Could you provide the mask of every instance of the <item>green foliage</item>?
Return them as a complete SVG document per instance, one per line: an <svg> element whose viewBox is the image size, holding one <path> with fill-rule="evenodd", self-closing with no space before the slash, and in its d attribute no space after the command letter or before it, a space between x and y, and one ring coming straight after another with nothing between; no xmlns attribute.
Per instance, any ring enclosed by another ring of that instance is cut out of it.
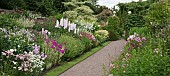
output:
<svg viewBox="0 0 170 76"><path fill-rule="evenodd" d="M99 14L97 15L98 21L98 22L102 21L107 22L107 21L110 15L111 17L113 14L111 10L107 9L106 9L104 10Z"/></svg>
<svg viewBox="0 0 170 76"><path fill-rule="evenodd" d="M7 14L4 14L0 15L0 27L3 28L13 29L13 28L18 26L18 24L15 19L11 17L12 16Z"/></svg>
<svg viewBox="0 0 170 76"><path fill-rule="evenodd" d="M54 20L51 18L46 18L45 20L45 18L41 21L42 20L38 21L38 19L35 24L32 28L35 30L41 31L42 27L43 28L47 30L55 32L54 31L56 30L55 25L55 20Z"/></svg>
<svg viewBox="0 0 170 76"><path fill-rule="evenodd" d="M66 9L67 10L71 11L72 10L78 7L72 2L65 2L64 5Z"/></svg>
<svg viewBox="0 0 170 76"><path fill-rule="evenodd" d="M146 27L134 27L130 29L129 34L129 35L133 35L135 33L139 34L143 36L147 36L149 33L150 32L148 28Z"/></svg>
<svg viewBox="0 0 170 76"><path fill-rule="evenodd" d="M66 11L62 14L67 18L69 18L69 20L76 19L78 15L79 14L75 11Z"/></svg>
<svg viewBox="0 0 170 76"><path fill-rule="evenodd" d="M93 13L93 9L92 11L88 6L80 6L82 7L78 7L74 10L78 12L78 14L83 15L91 15Z"/></svg>
<svg viewBox="0 0 170 76"><path fill-rule="evenodd" d="M54 15L54 14L63 12L65 10L64 5L61 0L2 0L0 6L1 8L8 9L21 9L33 11L39 12L44 16Z"/></svg>
<svg viewBox="0 0 170 76"><path fill-rule="evenodd" d="M79 55L80 55L84 52L85 48L85 44L81 44L83 43L78 39L71 37L73 36L61 35L57 40L57 42L61 43L65 43L65 45L67 49L65 52L65 53L62 58L63 61L68 61L74 58Z"/></svg>
<svg viewBox="0 0 170 76"><path fill-rule="evenodd" d="M120 21L118 17L116 16L112 17L109 17L108 21L108 25L104 27L104 29L109 31L109 40L116 40L120 38L122 36L123 32L123 28L124 27L120 26Z"/></svg>
<svg viewBox="0 0 170 76"><path fill-rule="evenodd" d="M0 3L0 8L9 9L20 9L25 8L25 4L24 0L1 0Z"/></svg>
<svg viewBox="0 0 170 76"><path fill-rule="evenodd" d="M86 48L85 47L85 52L89 51L92 47L93 43L92 45L92 41L85 37L83 37L79 40L81 40L82 44L84 44Z"/></svg>
<svg viewBox="0 0 170 76"><path fill-rule="evenodd" d="M109 34L109 40L111 41L115 41L120 39L119 35L113 30L108 30Z"/></svg>
<svg viewBox="0 0 170 76"><path fill-rule="evenodd" d="M165 49L163 49L162 45L164 45L164 41L160 38L155 39L151 38L148 38L152 40L143 41L143 37L138 47L136 47L137 45L138 44L131 41L129 41L127 45L123 51L122 55L120 56L118 61L112 64L115 65L112 68L111 73L114 75L119 75L124 76L128 75L133 76L139 75L138 76L144 75L151 76L149 75L153 76L157 75L168 76L170 75L169 72L170 72L169 63L170 62L169 57L166 52L168 51ZM138 41L139 37L135 38L134 39L136 41ZM133 40L133 38L131 39Z"/></svg>
<svg viewBox="0 0 170 76"><path fill-rule="evenodd" d="M132 27L143 27L145 25L145 21L142 16L140 16L135 14L132 14L128 15L128 16L126 20L126 22L124 26L125 29L128 30Z"/></svg>
<svg viewBox="0 0 170 76"><path fill-rule="evenodd" d="M161 0L163 1L156 2L151 5L147 14L145 17L145 19L146 19L149 26L147 27L151 28L152 33L156 33L158 31L160 30L157 30L166 26L168 26L170 19L170 8L169 10L170 6L170 2L167 1L169 0Z"/></svg>
<svg viewBox="0 0 170 76"><path fill-rule="evenodd" d="M104 10L99 8L101 8L101 6L97 6L96 7L95 2L92 1L92 3L90 2L86 2L85 5L90 7L94 12L95 15L100 13Z"/></svg>

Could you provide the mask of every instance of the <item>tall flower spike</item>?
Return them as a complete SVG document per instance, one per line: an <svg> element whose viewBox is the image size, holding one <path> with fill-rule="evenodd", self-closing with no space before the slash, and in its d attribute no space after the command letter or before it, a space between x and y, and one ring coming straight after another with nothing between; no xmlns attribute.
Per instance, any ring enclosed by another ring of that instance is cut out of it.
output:
<svg viewBox="0 0 170 76"><path fill-rule="evenodd" d="M57 19L55 27L58 28L59 28L59 21Z"/></svg>

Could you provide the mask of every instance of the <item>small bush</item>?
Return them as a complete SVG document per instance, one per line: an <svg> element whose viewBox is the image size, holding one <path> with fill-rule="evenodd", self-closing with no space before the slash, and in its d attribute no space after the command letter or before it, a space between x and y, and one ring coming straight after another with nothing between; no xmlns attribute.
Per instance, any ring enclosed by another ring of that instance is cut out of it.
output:
<svg viewBox="0 0 170 76"><path fill-rule="evenodd" d="M63 57L62 56L62 60L67 61L68 61L74 58L79 55L80 55L84 52L85 48L85 45L78 39L71 37L73 36L61 35L57 40L57 42L61 43L65 43L65 47L67 48L67 52L66 50L65 53Z"/></svg>
<svg viewBox="0 0 170 76"><path fill-rule="evenodd" d="M79 40L81 40L82 44L84 44L86 48L85 51L85 52L90 50L91 49L93 44L92 41L85 37L83 37Z"/></svg>
<svg viewBox="0 0 170 76"><path fill-rule="evenodd" d="M112 41L119 40L120 38L120 37L117 33L112 30L107 31L109 32L109 40Z"/></svg>
<svg viewBox="0 0 170 76"><path fill-rule="evenodd" d="M106 30L97 30L99 31L95 31L95 36L97 40L101 43L107 40L109 36L109 32Z"/></svg>

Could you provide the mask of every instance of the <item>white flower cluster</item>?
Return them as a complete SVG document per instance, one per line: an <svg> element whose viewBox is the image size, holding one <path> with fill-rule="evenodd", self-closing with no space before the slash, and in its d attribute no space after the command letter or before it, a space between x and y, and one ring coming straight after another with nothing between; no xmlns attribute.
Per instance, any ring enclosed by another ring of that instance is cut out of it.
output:
<svg viewBox="0 0 170 76"><path fill-rule="evenodd" d="M8 30L4 28L0 28L0 30L6 34L5 37L10 37L8 36L17 37L21 37L19 38L26 37L23 39L27 38L29 42L30 41L33 41L33 37L35 37L35 35L34 34L30 34L32 33L27 29L20 29L16 28L13 30Z"/></svg>
<svg viewBox="0 0 170 76"><path fill-rule="evenodd" d="M76 25L75 23L71 23L68 19L63 19L63 17L60 21L60 23L57 19L55 27L58 28L64 27L64 29L68 28L68 32L70 32L72 29L76 35L77 32Z"/></svg>
<svg viewBox="0 0 170 76"><path fill-rule="evenodd" d="M24 17L22 18L17 19L17 22L21 25L19 26L29 27L33 27L35 24L34 25L35 21Z"/></svg>
<svg viewBox="0 0 170 76"><path fill-rule="evenodd" d="M30 56L29 61L31 62L32 66L30 71L32 72L34 69L40 69L42 72L44 68L43 67L44 63L45 64L40 55L36 55L32 53L34 52L29 52Z"/></svg>

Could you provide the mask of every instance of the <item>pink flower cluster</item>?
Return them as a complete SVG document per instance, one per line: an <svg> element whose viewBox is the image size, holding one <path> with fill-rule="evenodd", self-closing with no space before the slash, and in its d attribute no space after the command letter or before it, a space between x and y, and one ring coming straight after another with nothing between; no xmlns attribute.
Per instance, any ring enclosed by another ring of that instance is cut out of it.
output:
<svg viewBox="0 0 170 76"><path fill-rule="evenodd" d="M80 34L80 36L88 38L90 40L95 41L97 39L94 37L95 36L89 33L84 32L80 32L79 36Z"/></svg>
<svg viewBox="0 0 170 76"><path fill-rule="evenodd" d="M14 51L15 53L16 49L10 49L10 50L2 52L2 55L5 56L7 57L5 58L9 58L9 56L14 56Z"/></svg>
<svg viewBox="0 0 170 76"><path fill-rule="evenodd" d="M132 50L130 49L135 48L143 46L143 42L147 41L146 40L146 38L144 37L139 37L138 34L134 34L134 35L129 36L128 40L127 38L129 44L130 44L131 47L128 48L128 50Z"/></svg>

